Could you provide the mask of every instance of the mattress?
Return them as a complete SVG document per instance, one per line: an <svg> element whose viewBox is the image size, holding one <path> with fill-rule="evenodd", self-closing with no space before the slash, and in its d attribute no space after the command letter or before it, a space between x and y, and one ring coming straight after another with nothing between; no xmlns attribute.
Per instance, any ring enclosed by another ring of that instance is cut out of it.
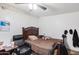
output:
<svg viewBox="0 0 79 59"><path fill-rule="evenodd" d="M40 39L36 40L24 40L27 42L32 45L31 46L31 47L34 52L42 55L47 55L51 54L51 52L53 48L54 47L52 47L55 42L59 41L60 40L52 39L45 40L43 39Z"/></svg>

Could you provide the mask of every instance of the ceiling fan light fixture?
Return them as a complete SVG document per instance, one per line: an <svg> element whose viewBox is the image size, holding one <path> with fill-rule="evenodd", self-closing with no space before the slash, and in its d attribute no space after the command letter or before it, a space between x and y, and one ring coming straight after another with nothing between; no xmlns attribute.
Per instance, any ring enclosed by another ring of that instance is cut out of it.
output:
<svg viewBox="0 0 79 59"><path fill-rule="evenodd" d="M33 8L33 4L28 4L28 8L32 10Z"/></svg>
<svg viewBox="0 0 79 59"><path fill-rule="evenodd" d="M35 10L39 7L35 4L28 4L29 9L34 10Z"/></svg>
<svg viewBox="0 0 79 59"><path fill-rule="evenodd" d="M38 7L36 4L33 4L33 8L35 11Z"/></svg>

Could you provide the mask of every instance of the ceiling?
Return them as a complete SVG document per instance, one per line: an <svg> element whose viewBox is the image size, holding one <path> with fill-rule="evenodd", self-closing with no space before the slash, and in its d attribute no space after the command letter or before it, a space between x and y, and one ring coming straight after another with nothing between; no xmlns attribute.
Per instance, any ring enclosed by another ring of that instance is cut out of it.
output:
<svg viewBox="0 0 79 59"><path fill-rule="evenodd" d="M61 14L66 13L76 12L79 11L79 3L36 3L39 5L43 6L47 8L48 9L44 10L39 7L35 10L30 10L28 7L28 3L18 3L10 4L12 3L8 4L5 4L11 6L12 6L17 9L22 11L33 16L38 17L48 16ZM1 5L6 5L4 4L0 4ZM8 8L9 8L9 7L8 6Z"/></svg>

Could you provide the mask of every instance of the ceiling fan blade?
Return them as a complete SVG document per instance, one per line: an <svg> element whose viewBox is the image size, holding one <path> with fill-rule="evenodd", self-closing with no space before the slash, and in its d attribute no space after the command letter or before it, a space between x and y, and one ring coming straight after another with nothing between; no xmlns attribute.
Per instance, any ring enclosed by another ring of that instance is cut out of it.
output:
<svg viewBox="0 0 79 59"><path fill-rule="evenodd" d="M17 4L26 4L24 3L14 3Z"/></svg>
<svg viewBox="0 0 79 59"><path fill-rule="evenodd" d="M39 5L36 5L39 7L43 9L44 10L48 9L47 8L43 6Z"/></svg>

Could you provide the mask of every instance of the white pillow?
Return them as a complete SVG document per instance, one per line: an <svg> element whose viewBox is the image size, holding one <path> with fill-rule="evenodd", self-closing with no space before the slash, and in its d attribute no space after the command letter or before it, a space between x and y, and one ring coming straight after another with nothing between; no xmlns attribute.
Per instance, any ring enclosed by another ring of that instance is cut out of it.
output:
<svg viewBox="0 0 79 59"><path fill-rule="evenodd" d="M37 36L33 35L29 35L28 38L28 39L33 40L37 40L38 39Z"/></svg>

